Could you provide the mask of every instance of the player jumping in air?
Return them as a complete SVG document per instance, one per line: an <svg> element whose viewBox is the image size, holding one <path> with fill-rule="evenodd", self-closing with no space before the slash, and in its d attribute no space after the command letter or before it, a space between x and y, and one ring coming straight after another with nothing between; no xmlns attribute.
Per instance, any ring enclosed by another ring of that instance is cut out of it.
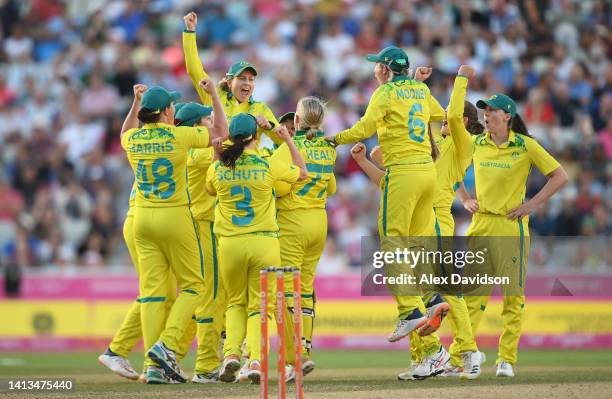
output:
<svg viewBox="0 0 612 399"><path fill-rule="evenodd" d="M435 237L433 213L432 211L437 178L434 160L438 154L427 124L444 119L444 110L433 96L425 84L409 77L409 61L405 51L396 47L387 47L378 54L368 56L368 60L376 63L374 73L379 85L370 100L364 116L352 127L329 139L334 144L346 144L356 142L369 137L377 132L384 159L385 173L381 187L382 192L379 214L379 232L383 246L390 244L394 237ZM424 335L423 340L425 360L430 363L443 366L448 360L449 356L428 322L425 306L419 295L395 295L398 309L398 322L395 330L389 337L389 342L395 342L409 335L412 331L417 330ZM444 370L436 368L436 374Z"/></svg>

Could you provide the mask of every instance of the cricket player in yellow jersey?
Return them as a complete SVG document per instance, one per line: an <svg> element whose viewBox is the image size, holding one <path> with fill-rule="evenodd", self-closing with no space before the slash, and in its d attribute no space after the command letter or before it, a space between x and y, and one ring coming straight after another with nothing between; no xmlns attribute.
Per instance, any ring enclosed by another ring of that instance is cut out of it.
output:
<svg viewBox="0 0 612 399"><path fill-rule="evenodd" d="M217 349L219 346L224 325L224 316L226 304L226 298L220 276L217 253L217 240L213 230L215 197L210 195L205 189L206 175L208 168L212 163L213 153L213 147L201 149L190 149L187 163L188 175L188 183L191 201L190 206L197 228L200 239L204 261L204 275L211 284L207 284L203 293L204 301L202 305L196 308L195 317L197 325L197 337L198 345L195 370L192 382L199 383L209 383L218 381L219 358ZM198 103L186 103L176 112L175 119L176 126L202 126L210 129L213 125L212 108ZM211 97L206 93L207 97L202 100L212 101Z"/></svg>
<svg viewBox="0 0 612 399"><path fill-rule="evenodd" d="M209 131L204 128L174 127L174 101L180 98L180 94L155 85L143 92L143 87L135 88L135 99L122 127L121 142L135 175L137 189L134 208L134 233L136 237L136 248L141 268L140 295L142 328L148 358L146 362L147 376L159 374L159 365L167 377L186 383L186 377L177 363L176 352L180 347L179 342L190 322L204 289L202 255L194 222L189 209L189 198L186 177L187 154L190 149L210 146L211 138L224 137L226 133L220 123ZM166 288L170 270L174 272L180 292L166 321L158 316L164 313ZM219 99L213 101L214 113L226 122ZM207 91L214 93L213 84L207 84ZM145 124L141 128L137 127L139 120Z"/></svg>
<svg viewBox="0 0 612 399"><path fill-rule="evenodd" d="M436 185L436 171L434 166L435 146L428 124L433 121L442 121L445 116L444 110L431 94L428 87L423 83L408 77L409 63L408 57L402 49L392 46L384 49L377 55L368 55L368 60L376 63L374 73L379 85L370 100L364 116L354 126L329 139L335 144L354 143L378 133L386 170L381 189L382 193L379 215L379 233L384 246L389 237L409 237L414 236L431 237L435 235L432 209ZM411 331L428 326L424 303L419 295L395 296L398 307L398 323L396 329L388 338L391 343L407 336ZM424 337L426 361L436 364L445 364L448 360L448 354L441 345L438 337L434 334ZM431 334L434 329L428 328L423 334Z"/></svg>
<svg viewBox="0 0 612 399"><path fill-rule="evenodd" d="M336 152L334 147L324 139L324 132L320 130L325 116L325 104L318 97L304 97L298 101L297 108L294 117L294 124L298 127L293 141L305 160L308 173L308 178L290 187L290 191L277 200L277 219L280 229L281 262L283 266L298 267L301 272L303 343L303 356L302 369L304 376L314 369L315 363L310 359L315 311L315 302L314 281L316 268L325 246L327 235L327 214L325 208L328 196L336 193L336 180L333 171L336 159ZM287 145L282 145L272 154L271 161L281 160L287 163L291 162L291 155ZM295 371L292 365L288 365L287 376L288 381L294 379ZM286 330L290 335L293 330L293 320L288 316ZM289 307L293 307L291 292L286 292ZM290 277L286 276L285 287L291 287ZM291 342L290 337L286 342Z"/></svg>
<svg viewBox="0 0 612 399"><path fill-rule="evenodd" d="M484 129L478 120L477 108L465 100L468 80L475 75L474 67L462 65L455 80L446 119L439 135L434 136L440 155L435 164L437 173L437 186L434 205L436 236L440 237L439 244L441 250L445 250L443 243L448 241L444 238L454 236L454 223L451 208L455 195L455 191L463 179L472 159L472 135L481 134ZM472 333L468 310L463 297L452 295L442 295L435 293L426 302L428 317L440 325L442 319L436 310L444 300L451 306L448 316L454 339L450 349L451 359L442 376L457 376L467 379L476 379L480 374L481 354L478 350ZM420 359L422 354L419 335L412 333L411 338L412 357L416 364L414 368L398 376L399 379L413 379L427 371L421 369ZM445 275L449 272L442 270Z"/></svg>
<svg viewBox="0 0 612 399"><path fill-rule="evenodd" d="M262 134L268 135L276 145L282 143L273 129L278 126L278 122L269 107L265 103L256 101L252 98L256 83L257 71L253 65L246 61L237 61L230 66L225 77L216 89L222 102L227 119L239 113L249 113L256 118L258 126L257 141L258 146ZM182 35L184 53L187 72L202 100L203 94L197 83L208 76L200 60L197 48L196 39L197 13L191 12L184 16L186 29ZM204 100L202 103L206 105Z"/></svg>
<svg viewBox="0 0 612 399"><path fill-rule="evenodd" d="M128 355L134 348L138 342L142 337L140 302L138 297L128 311L124 319L120 328L116 333L108 347L104 353L98 357L98 361L115 373L123 377L134 380L139 378L138 374L131 365L128 359ZM123 235L130 257L138 275L140 276L140 270L136 248L133 224L134 224L134 204L136 193L136 187L134 183L130 194L129 207L123 227ZM176 280L173 276L167 280L166 309L166 317L176 297ZM150 377L152 378L159 377L158 383L164 383L169 381L161 375ZM177 352L177 358L186 355L187 348L182 347L179 354ZM145 381L146 375L140 376Z"/></svg>
<svg viewBox="0 0 612 399"><path fill-rule="evenodd" d="M495 259L497 270L508 269L518 273L519 285L524 287L525 275L529 246L528 216L538 207L542 205L567 182L567 175L562 167L538 142L528 135L527 128L516 111L516 104L511 98L503 94L498 93L485 100L478 101L477 106L484 110L484 119L486 132L474 138L473 151L473 161L475 170L476 200L468 198L464 192L460 194L465 207L474 213L467 235L473 237L516 237L516 246L501 249L489 248L505 255L503 259ZM514 377L513 365L516 363L525 299L524 295L504 295L502 316L503 332L500 338L496 375L500 377ZM473 331L475 335L488 301L488 296L466 296ZM547 182L535 196L525 202L526 184L529 173L533 165L547 177Z"/></svg>
<svg viewBox="0 0 612 399"><path fill-rule="evenodd" d="M251 114L240 113L230 120L230 145L225 144L222 150L215 146L218 158L208 169L206 187L211 195L216 195L214 231L219 240L219 257L222 280L227 282L226 287L228 302L226 314L226 339L224 345L224 359L219 378L222 382L234 382L240 366L241 346L246 336L250 359L248 378L257 385L260 381L260 299L259 278L261 269L270 266L280 266L280 251L274 191L274 181L283 181L291 184L308 177L304 161L284 127L279 127L277 133L287 144L292 155L292 164L274 160L266 161L256 151L257 120Z"/></svg>

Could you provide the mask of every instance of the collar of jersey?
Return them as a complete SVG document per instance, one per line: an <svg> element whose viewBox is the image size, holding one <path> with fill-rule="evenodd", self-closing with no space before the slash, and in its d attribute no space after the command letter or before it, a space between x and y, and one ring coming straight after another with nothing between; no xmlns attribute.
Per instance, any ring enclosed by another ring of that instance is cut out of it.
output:
<svg viewBox="0 0 612 399"><path fill-rule="evenodd" d="M306 135L306 131L304 130L298 130L295 135L296 137L300 136L304 136ZM315 135L315 137L324 137L325 133L324 132L319 130Z"/></svg>
<svg viewBox="0 0 612 399"><path fill-rule="evenodd" d="M243 149L243 154L252 155L257 155L258 157L259 153L257 150L255 150L245 149L244 151Z"/></svg>
<svg viewBox="0 0 612 399"><path fill-rule="evenodd" d="M512 146L521 144L522 140L522 138L512 130L510 130L509 133L507 142L503 143L498 147L501 148L506 148ZM485 140L490 144L494 146L496 146L495 142L492 140L491 135L489 131L488 130L485 134Z"/></svg>

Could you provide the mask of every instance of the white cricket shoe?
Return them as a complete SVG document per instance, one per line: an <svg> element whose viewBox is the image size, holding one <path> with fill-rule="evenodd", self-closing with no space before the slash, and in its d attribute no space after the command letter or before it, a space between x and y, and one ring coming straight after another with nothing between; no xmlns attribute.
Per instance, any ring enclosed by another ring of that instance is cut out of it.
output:
<svg viewBox="0 0 612 399"><path fill-rule="evenodd" d="M409 335L413 331L423 326L427 323L428 319L425 315L422 314L420 310L416 308L404 319L399 319L394 331L388 338L388 342L395 342Z"/></svg>
<svg viewBox="0 0 612 399"><path fill-rule="evenodd" d="M124 357L115 354L111 355L108 351L99 356L98 359L99 363L106 367L114 373L122 377L132 380L137 380L139 377L139 375L131 365L128 359Z"/></svg>
<svg viewBox="0 0 612 399"><path fill-rule="evenodd" d="M464 369L463 367L455 366L451 365L450 362L449 362L444 369L443 373L439 375L442 377L459 377L463 373Z"/></svg>
<svg viewBox="0 0 612 399"><path fill-rule="evenodd" d="M481 359L480 353L476 351L472 352L465 352L461 354L464 366L464 370L459 377L462 379L475 379L479 377L481 373L480 361Z"/></svg>
<svg viewBox="0 0 612 399"><path fill-rule="evenodd" d="M220 381L225 382L231 383L235 382L236 378L236 374L241 367L240 362L237 356L231 355L225 358L220 372L219 379Z"/></svg>
<svg viewBox="0 0 612 399"><path fill-rule="evenodd" d="M305 376L311 373L315 368L315 362L309 359L307 359L302 362L302 372L303 376Z"/></svg>
<svg viewBox="0 0 612 399"><path fill-rule="evenodd" d="M248 374L249 372L249 358L247 358L249 357L243 358L243 363L241 368L240 368L236 382L242 383L249 382Z"/></svg>
<svg viewBox="0 0 612 399"><path fill-rule="evenodd" d="M259 385L261 381L261 371L260 362L256 360L252 361L251 361L248 367L248 374L247 376L251 383L255 385Z"/></svg>
<svg viewBox="0 0 612 399"><path fill-rule="evenodd" d="M295 366L290 364L286 364L288 365L285 365L285 380L287 383L292 382L295 378Z"/></svg>
<svg viewBox="0 0 612 399"><path fill-rule="evenodd" d="M499 363L498 362L497 367L496 376L499 377L514 377L513 367L512 364L511 364L507 362L503 361Z"/></svg>
<svg viewBox="0 0 612 399"><path fill-rule="evenodd" d="M486 361L486 356L484 352L479 351L478 353L480 357L479 362L480 365L482 366Z"/></svg>
<svg viewBox="0 0 612 399"><path fill-rule="evenodd" d="M194 374L191 381L194 383L203 384L215 383L219 383L219 372L217 371L212 371L214 372L206 373Z"/></svg>
<svg viewBox="0 0 612 399"><path fill-rule="evenodd" d="M397 378L401 381L407 381L416 380L413 376L413 372L416 367L417 367L419 363L412 360L410 368L406 371L398 374Z"/></svg>
<svg viewBox="0 0 612 399"><path fill-rule="evenodd" d="M422 360L413 371L412 375L415 379L419 379L419 380L438 375L443 373L445 368L450 360L450 355L441 344L439 351L429 356L425 356Z"/></svg>

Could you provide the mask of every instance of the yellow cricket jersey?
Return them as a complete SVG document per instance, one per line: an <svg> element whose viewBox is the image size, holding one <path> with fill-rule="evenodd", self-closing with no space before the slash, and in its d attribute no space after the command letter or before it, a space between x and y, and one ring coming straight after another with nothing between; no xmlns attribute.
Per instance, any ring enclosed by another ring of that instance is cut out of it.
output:
<svg viewBox="0 0 612 399"><path fill-rule="evenodd" d="M195 32L184 31L182 35L183 47L187 72L195 88L199 95L203 105L212 106L212 101L210 97L199 85L200 80L209 76L204 69L198 54ZM279 123L271 110L265 103L255 101L251 98L249 101L241 103L230 93L218 87L217 91L221 100L228 121L235 115L239 113L248 113L254 116L263 115L269 121L273 128L277 127ZM258 128L257 142L258 144L262 133L268 135L274 143L279 144L283 142L272 129L266 130L262 128Z"/></svg>
<svg viewBox="0 0 612 399"><path fill-rule="evenodd" d="M479 205L479 213L505 215L510 211L523 203L525 196L527 179L533 165L537 167L546 176L561 166L537 141L532 138L518 134L511 130L507 142L498 147L492 140L489 131L475 137L473 147L473 159L475 172L476 195Z"/></svg>
<svg viewBox="0 0 612 399"><path fill-rule="evenodd" d="M129 199L129 207L126 216L128 216L133 215L134 211L135 199L137 190L136 186L136 182L134 182L131 189Z"/></svg>
<svg viewBox="0 0 612 399"><path fill-rule="evenodd" d="M346 144L359 141L372 136L376 131L383 155L385 168L396 165L431 162L431 146L428 135L428 124L433 121L443 120L445 115L444 110L430 92L429 88L424 83L402 76L397 76L390 82L378 87L371 98L364 116L351 128L340 133L335 137L337 144Z"/></svg>
<svg viewBox="0 0 612 399"><path fill-rule="evenodd" d="M190 149L187 163L188 175L188 186L191 197L191 203L190 208L195 219L200 220L214 221L214 208L215 196L211 196L205 188L206 177L207 171L212 163L214 148L206 148L204 149Z"/></svg>
<svg viewBox="0 0 612 399"><path fill-rule="evenodd" d="M437 185L436 194L434 198L434 207L451 207L454 199L456 190L463 179L472 159L472 137L465 127L463 117L465 99L468 79L461 76L456 77L448 109L447 118L450 135L445 137L439 134L434 136L437 145L440 151L440 156L435 163L437 174Z"/></svg>
<svg viewBox="0 0 612 399"><path fill-rule="evenodd" d="M289 183L295 183L299 178L300 170L294 165L277 160L265 161L256 151L246 150L237 161L235 169L227 168L219 161L214 162L208 169L206 187L209 192L217 194L217 203L215 207L214 233L221 236L232 236L252 233L277 234L279 229L276 220L276 212L274 188L275 181L283 181Z"/></svg>
<svg viewBox="0 0 612 399"><path fill-rule="evenodd" d="M202 127L177 127L162 123L145 124L142 128L131 128L122 135L121 142L135 175L135 181L137 188L134 205L140 207L171 207L189 204L189 194L187 184L187 172L186 167L188 151L192 148L201 148L209 146L209 134L207 129Z"/></svg>
<svg viewBox="0 0 612 399"><path fill-rule="evenodd" d="M308 178L290 186L288 193L282 193L283 188L277 187L277 209L282 210L289 210L301 208L325 208L328 195L333 195L336 190L336 180L333 171L336 159L336 151L324 138L324 132L319 131L312 140L308 140L303 131L298 131L293 139L296 146L304 158L308 172ZM290 151L286 144L282 144L272 155L271 161L278 160L291 164L292 160Z"/></svg>

